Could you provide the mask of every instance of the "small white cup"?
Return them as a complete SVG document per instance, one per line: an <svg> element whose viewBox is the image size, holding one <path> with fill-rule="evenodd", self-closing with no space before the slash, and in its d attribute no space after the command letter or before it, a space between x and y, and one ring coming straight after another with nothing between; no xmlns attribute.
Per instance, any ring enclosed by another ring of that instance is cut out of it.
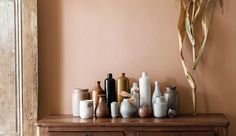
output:
<svg viewBox="0 0 236 136"><path fill-rule="evenodd" d="M111 114L112 118L117 118L118 116L118 103L116 102L112 102L111 105Z"/></svg>
<svg viewBox="0 0 236 136"><path fill-rule="evenodd" d="M83 119L89 119L93 117L93 100L83 100L81 101L80 102L80 117Z"/></svg>

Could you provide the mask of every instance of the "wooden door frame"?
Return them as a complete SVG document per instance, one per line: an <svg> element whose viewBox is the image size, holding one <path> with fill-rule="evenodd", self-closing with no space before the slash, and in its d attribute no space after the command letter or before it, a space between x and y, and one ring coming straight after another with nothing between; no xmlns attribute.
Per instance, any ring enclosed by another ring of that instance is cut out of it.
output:
<svg viewBox="0 0 236 136"><path fill-rule="evenodd" d="M35 121L37 120L38 114L38 33L37 28L38 30L37 23L37 0L19 0L20 4L20 8L21 24L20 22L21 30L21 48L22 72L22 118L22 136L32 136L36 135Z"/></svg>
<svg viewBox="0 0 236 136"><path fill-rule="evenodd" d="M14 106L14 109L10 109L4 113L4 111L0 111L3 118L8 116L10 112L11 114L10 119L14 120L14 124L6 119L6 123L10 123L1 125L10 126L10 128L2 129L2 131L0 127L0 135L17 136L32 136L36 135L35 123L37 119L38 113L38 53L37 18L37 0L0 0L1 7L2 11L1 22L5 22L0 24L2 28L6 28L6 33L4 29L1 31L4 33L1 33L5 39L1 39L6 41L1 44L3 51L10 52L14 62L9 58L3 58L0 72L4 73L1 80L7 80L6 84L2 84L3 89L6 86L6 90L2 89L3 93L7 91L12 93L13 102L9 97L11 95L4 96L0 96L3 103L6 102L3 100L9 100L8 103L12 102ZM4 66L10 64L14 70L9 70L9 66ZM5 105L6 109L8 108L12 108ZM7 39L9 38L9 42Z"/></svg>

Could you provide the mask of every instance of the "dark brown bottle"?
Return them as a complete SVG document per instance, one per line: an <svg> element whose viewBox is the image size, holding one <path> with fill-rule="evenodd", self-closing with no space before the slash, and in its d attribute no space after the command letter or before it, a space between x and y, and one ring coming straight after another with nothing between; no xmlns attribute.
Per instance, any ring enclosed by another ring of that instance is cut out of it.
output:
<svg viewBox="0 0 236 136"><path fill-rule="evenodd" d="M104 84L104 89L106 93L106 99L107 105L109 109L109 116L111 115L111 111L110 106L112 102L116 101L116 93L115 78L114 80L111 73L109 73L107 79L105 79Z"/></svg>

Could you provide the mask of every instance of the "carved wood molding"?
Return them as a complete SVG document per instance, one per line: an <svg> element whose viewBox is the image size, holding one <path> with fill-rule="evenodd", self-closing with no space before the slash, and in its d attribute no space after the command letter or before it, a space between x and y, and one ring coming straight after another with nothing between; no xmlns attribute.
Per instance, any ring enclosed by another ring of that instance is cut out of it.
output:
<svg viewBox="0 0 236 136"><path fill-rule="evenodd" d="M0 79L1 83L0 84L0 104L4 104L0 109L3 110L0 114L0 136L31 136L36 135L36 130L34 124L37 119L38 107L38 51L37 28L37 0L0 0L0 30L1 28L0 37Z"/></svg>

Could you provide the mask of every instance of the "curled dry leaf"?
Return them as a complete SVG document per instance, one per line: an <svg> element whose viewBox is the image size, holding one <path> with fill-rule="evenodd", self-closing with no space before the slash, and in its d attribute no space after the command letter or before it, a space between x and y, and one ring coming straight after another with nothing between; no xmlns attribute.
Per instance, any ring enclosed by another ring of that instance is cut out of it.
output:
<svg viewBox="0 0 236 136"><path fill-rule="evenodd" d="M131 98L132 96L132 95L125 91L121 91L120 94L121 97L126 98Z"/></svg>
<svg viewBox="0 0 236 136"><path fill-rule="evenodd" d="M134 107L136 104L136 100L134 96L132 95L130 99L129 98L130 105L131 103Z"/></svg>

